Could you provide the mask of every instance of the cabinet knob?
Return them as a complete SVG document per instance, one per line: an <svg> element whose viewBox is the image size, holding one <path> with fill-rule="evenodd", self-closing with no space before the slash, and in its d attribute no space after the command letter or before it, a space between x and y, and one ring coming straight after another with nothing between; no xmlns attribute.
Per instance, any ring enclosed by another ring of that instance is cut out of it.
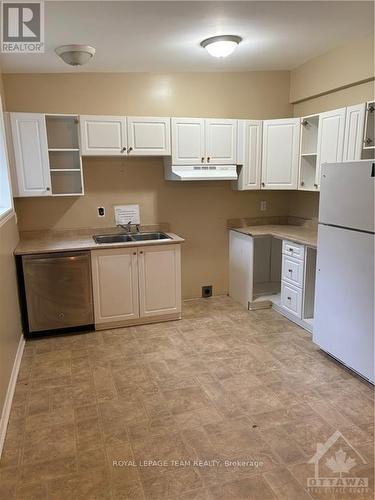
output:
<svg viewBox="0 0 375 500"><path fill-rule="evenodd" d="M314 186L316 188L318 188L318 184L315 183Z"/></svg>
<svg viewBox="0 0 375 500"><path fill-rule="evenodd" d="M289 269L288 272L292 273L293 272L292 269Z"/></svg>
<svg viewBox="0 0 375 500"><path fill-rule="evenodd" d="M207 163L211 162L210 161L210 157L207 157Z"/></svg>
<svg viewBox="0 0 375 500"><path fill-rule="evenodd" d="M291 300L291 297L289 296L286 298L289 300Z"/></svg>
<svg viewBox="0 0 375 500"><path fill-rule="evenodd" d="M126 147L124 147L121 149L121 153L127 152L126 151Z"/></svg>
<svg viewBox="0 0 375 500"><path fill-rule="evenodd" d="M303 186L305 185L305 182L303 181L301 181L300 185Z"/></svg>
<svg viewBox="0 0 375 500"><path fill-rule="evenodd" d="M48 187L47 186L46 191L50 191L50 187Z"/></svg>
<svg viewBox="0 0 375 500"><path fill-rule="evenodd" d="M143 254L143 251L138 252L141 254Z"/></svg>
<svg viewBox="0 0 375 500"><path fill-rule="evenodd" d="M128 149L128 153L130 153L133 149L134 148L130 147Z"/></svg>
<svg viewBox="0 0 375 500"><path fill-rule="evenodd" d="M263 181L261 184L262 187L265 187L265 183Z"/></svg>
<svg viewBox="0 0 375 500"><path fill-rule="evenodd" d="M133 252L133 255L137 255L137 253L135 252Z"/></svg>
<svg viewBox="0 0 375 500"><path fill-rule="evenodd" d="M204 163L204 157L201 158L201 163Z"/></svg>

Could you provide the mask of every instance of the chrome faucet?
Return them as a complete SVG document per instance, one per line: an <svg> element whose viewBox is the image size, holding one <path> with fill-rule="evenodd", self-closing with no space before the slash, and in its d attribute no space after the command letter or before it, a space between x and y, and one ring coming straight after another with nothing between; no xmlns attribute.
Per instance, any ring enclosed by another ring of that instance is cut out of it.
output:
<svg viewBox="0 0 375 500"><path fill-rule="evenodd" d="M139 233L140 231L140 226L137 224L132 224L130 220L126 225L120 224L118 224L118 227L120 227L125 230L127 234L131 234L132 232L132 227L136 226L135 227L135 232Z"/></svg>

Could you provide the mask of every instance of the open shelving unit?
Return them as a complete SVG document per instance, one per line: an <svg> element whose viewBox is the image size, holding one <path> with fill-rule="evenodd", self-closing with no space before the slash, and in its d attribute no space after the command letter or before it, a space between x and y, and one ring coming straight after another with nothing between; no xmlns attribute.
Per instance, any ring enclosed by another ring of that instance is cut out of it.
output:
<svg viewBox="0 0 375 500"><path fill-rule="evenodd" d="M362 159L375 159L375 102L368 102L366 108L365 127L364 134L364 138L362 152Z"/></svg>
<svg viewBox="0 0 375 500"><path fill-rule="evenodd" d="M308 191L316 191L318 187L316 183L317 159L318 137L319 115L312 115L301 118L301 138L300 153L299 176L299 184L298 189Z"/></svg>
<svg viewBox="0 0 375 500"><path fill-rule="evenodd" d="M46 116L46 122L49 162L51 181L51 190L53 196L80 196L84 194L82 169L82 163L79 145L78 115L68 115L52 114Z"/></svg>

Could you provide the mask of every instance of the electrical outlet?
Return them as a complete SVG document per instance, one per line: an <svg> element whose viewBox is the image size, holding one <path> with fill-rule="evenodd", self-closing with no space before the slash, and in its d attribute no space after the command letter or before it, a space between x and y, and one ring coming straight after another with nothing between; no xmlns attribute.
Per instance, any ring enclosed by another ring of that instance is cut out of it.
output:
<svg viewBox="0 0 375 500"><path fill-rule="evenodd" d="M260 210L262 211L266 211L267 209L267 201L265 200L261 200L260 203Z"/></svg>
<svg viewBox="0 0 375 500"><path fill-rule="evenodd" d="M97 209L98 217L105 217L105 208L103 207L98 207Z"/></svg>
<svg viewBox="0 0 375 500"><path fill-rule="evenodd" d="M203 298L207 298L212 296L212 285L208 285L206 286L202 286L202 296Z"/></svg>

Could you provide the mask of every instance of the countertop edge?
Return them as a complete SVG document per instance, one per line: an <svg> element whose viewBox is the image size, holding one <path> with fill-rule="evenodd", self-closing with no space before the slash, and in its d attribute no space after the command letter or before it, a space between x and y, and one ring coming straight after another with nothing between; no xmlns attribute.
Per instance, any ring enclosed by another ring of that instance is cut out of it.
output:
<svg viewBox="0 0 375 500"><path fill-rule="evenodd" d="M27 249L28 241L32 245L33 240L21 240L15 249L13 253L16 256L28 255L44 253L51 253L81 251L87 251L117 248L131 248L145 246L180 244L184 243L185 239L173 233L167 232L165 233L172 239L164 240L154 240L130 242L125 242L106 244L96 244L90 235L82 238L82 244L76 243L78 244L73 243L70 245L68 240L59 242L60 241L47 240L41 241L40 245L36 245L29 249ZM92 243L86 241L92 239ZM77 236L77 241L80 239Z"/></svg>
<svg viewBox="0 0 375 500"><path fill-rule="evenodd" d="M285 233L281 231L279 232L272 229L268 231L262 231L256 234L252 233L252 230L252 229L244 227L246 228L228 228L228 230L234 231L243 234L247 235L254 238L266 236L271 236L280 239L288 240L289 241L309 247L316 249L317 247L317 243L307 240L301 237L301 238ZM255 228L253 231L256 231Z"/></svg>

